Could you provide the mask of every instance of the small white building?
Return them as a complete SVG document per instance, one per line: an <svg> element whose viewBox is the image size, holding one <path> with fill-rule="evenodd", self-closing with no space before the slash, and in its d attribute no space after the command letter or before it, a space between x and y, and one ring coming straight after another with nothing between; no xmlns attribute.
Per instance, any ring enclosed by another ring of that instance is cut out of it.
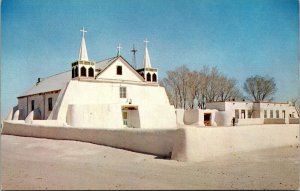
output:
<svg viewBox="0 0 300 191"><path fill-rule="evenodd" d="M232 119L234 117L236 123L240 125L255 124L278 123L290 123L290 121L298 121L292 119L298 119L299 115L295 107L290 105L289 103L281 102L263 102L241 101L218 101L214 102L210 102L206 103L206 108L211 109L216 109L219 111L224 113L220 115L227 115L226 119L227 122L221 123L225 125L230 125L228 122L232 120L227 119L228 118Z"/></svg>
<svg viewBox="0 0 300 191"><path fill-rule="evenodd" d="M44 78L39 78L36 84L26 92L18 97L18 104L13 110L8 118L11 120L25 120L26 123L47 124L54 124L78 127L119 128L127 127L138 128L176 128L176 119L174 106L170 105L165 89L158 84L158 69L151 66L150 58L147 46L148 40L145 41L145 53L143 63L144 67L140 69L136 69L130 65L128 61L120 55L120 45L117 56L97 62L90 61L88 58L84 34L86 32L83 27L82 33L83 33L78 59L71 64L71 70L67 71Z"/></svg>

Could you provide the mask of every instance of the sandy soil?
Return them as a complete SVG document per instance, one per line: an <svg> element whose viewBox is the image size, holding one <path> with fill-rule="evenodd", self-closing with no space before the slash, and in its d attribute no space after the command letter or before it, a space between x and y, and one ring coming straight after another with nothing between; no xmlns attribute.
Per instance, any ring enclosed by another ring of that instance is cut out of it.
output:
<svg viewBox="0 0 300 191"><path fill-rule="evenodd" d="M1 135L1 169L2 189L115 189L270 189L295 190L299 188L299 150L298 146L293 146L225 156L216 158L210 161L195 163L188 163L159 158L155 156L143 154L87 143L63 140L54 140L35 138Z"/></svg>

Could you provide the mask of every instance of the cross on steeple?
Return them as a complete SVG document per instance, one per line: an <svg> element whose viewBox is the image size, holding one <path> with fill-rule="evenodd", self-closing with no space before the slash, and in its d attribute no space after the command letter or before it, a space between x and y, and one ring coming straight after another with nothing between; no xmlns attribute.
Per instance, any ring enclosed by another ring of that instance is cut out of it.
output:
<svg viewBox="0 0 300 191"><path fill-rule="evenodd" d="M80 30L82 33L83 38L84 37L84 33L87 32L84 28L83 26L81 30Z"/></svg>
<svg viewBox="0 0 300 191"><path fill-rule="evenodd" d="M147 45L148 42L151 42L147 40L147 38L144 40L145 44L145 49L144 58L143 65L144 63L144 68L151 68L151 64L149 55Z"/></svg>
<svg viewBox="0 0 300 191"><path fill-rule="evenodd" d="M121 46L120 42L119 45L117 47L118 51L117 56L120 56L122 47Z"/></svg>
<svg viewBox="0 0 300 191"><path fill-rule="evenodd" d="M144 41L147 48L147 43L151 41L146 40L148 39L146 38Z"/></svg>
<svg viewBox="0 0 300 191"><path fill-rule="evenodd" d="M83 26L81 30L80 30L82 33L82 37L80 49L79 53L79 57L78 60L88 61L88 56L86 46L84 35L85 32L87 32L84 28Z"/></svg>

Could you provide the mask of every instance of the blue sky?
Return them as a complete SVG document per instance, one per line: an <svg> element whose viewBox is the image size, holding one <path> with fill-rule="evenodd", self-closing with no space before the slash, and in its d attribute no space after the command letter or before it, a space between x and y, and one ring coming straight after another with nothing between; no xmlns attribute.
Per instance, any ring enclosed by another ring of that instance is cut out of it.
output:
<svg viewBox="0 0 300 191"><path fill-rule="evenodd" d="M130 51L134 43L138 50L137 57L137 64L141 67L144 46L143 40L147 37L150 42L148 45L152 66L159 68L159 78L162 79L167 71L184 64L191 69L200 69L203 65L216 66L225 74L238 80L240 88L247 77L254 75L268 75L275 78L278 90L275 96L275 101L284 101L298 97L299 82L298 77L299 70L298 61L298 13L298 0L292 0L180 0L3 0L1 6L1 117L6 116L12 107L18 103L16 98L32 86L38 78L69 70L72 61L77 60L81 36L80 29L83 25L88 31L86 38L87 47L90 60L96 61L115 56L118 43L122 45L122 55L130 62L132 57Z"/></svg>

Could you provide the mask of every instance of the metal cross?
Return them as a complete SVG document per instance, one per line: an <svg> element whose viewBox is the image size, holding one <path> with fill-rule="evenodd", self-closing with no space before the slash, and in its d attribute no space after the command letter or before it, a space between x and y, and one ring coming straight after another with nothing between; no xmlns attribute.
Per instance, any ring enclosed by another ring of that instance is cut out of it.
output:
<svg viewBox="0 0 300 191"><path fill-rule="evenodd" d="M147 43L151 41L146 40L148 39L146 38L144 41L147 47Z"/></svg>
<svg viewBox="0 0 300 191"><path fill-rule="evenodd" d="M119 44L117 48L118 50L118 56L120 56L121 52L121 47L122 49L121 44Z"/></svg>
<svg viewBox="0 0 300 191"><path fill-rule="evenodd" d="M83 29L79 30L82 32L82 36L84 36L84 33L88 31L84 30L84 27L81 28Z"/></svg>

